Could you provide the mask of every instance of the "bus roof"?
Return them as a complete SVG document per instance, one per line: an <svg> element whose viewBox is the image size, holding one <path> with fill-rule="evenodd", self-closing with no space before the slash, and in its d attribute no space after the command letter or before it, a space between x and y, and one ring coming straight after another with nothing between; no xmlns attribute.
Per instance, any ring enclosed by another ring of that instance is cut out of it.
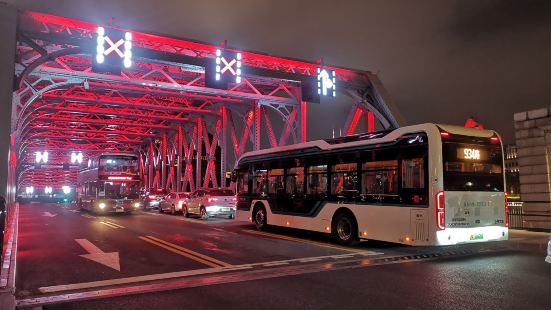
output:
<svg viewBox="0 0 551 310"><path fill-rule="evenodd" d="M370 133L365 133L342 137L332 139L316 140L303 143L289 145L249 152L245 153L236 161L236 166L243 158L289 151L312 149L321 150L327 150L340 148L345 146L350 147L362 145L367 141L371 143L385 143L393 141L401 136L405 134L419 132L433 132L437 135L439 131L444 131L453 134L485 138L489 138L497 134L494 130L467 128L459 126L441 124L427 123L422 124L406 126L390 130L381 131Z"/></svg>

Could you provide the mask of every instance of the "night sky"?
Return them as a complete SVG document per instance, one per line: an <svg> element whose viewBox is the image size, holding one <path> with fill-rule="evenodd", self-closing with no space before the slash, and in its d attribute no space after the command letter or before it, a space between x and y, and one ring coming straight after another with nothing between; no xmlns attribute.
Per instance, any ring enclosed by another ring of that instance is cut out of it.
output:
<svg viewBox="0 0 551 310"><path fill-rule="evenodd" d="M327 64L378 72L380 78L409 124L432 122L462 124L471 113L487 127L498 130L507 142L514 142L512 113L551 105L551 1L518 0L398 1L365 1L285 0L273 1L251 0L214 1L210 0L159 0L155 1L137 0L47 0L7 0L23 8L106 24L112 16L117 26L148 32L158 33L216 43L226 39L232 47L278 55L311 60L323 57ZM327 124L337 128L344 125L350 102L344 104L341 100L311 104L309 110L309 139L329 137L332 130Z"/></svg>

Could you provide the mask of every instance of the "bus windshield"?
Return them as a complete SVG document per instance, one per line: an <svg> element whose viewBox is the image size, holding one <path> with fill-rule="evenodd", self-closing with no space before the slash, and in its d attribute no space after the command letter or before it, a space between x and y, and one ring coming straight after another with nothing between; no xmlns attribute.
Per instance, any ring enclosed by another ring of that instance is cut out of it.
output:
<svg viewBox="0 0 551 310"><path fill-rule="evenodd" d="M130 199L134 199L138 198L139 194L139 186L138 182L130 182L126 183L126 182L121 183L115 182L104 182L104 192L105 198L117 199L126 198Z"/></svg>
<svg viewBox="0 0 551 310"><path fill-rule="evenodd" d="M138 163L137 158L133 156L115 155L110 155L106 156L101 156L99 162L99 172L107 172L126 173L133 174L137 173L137 169Z"/></svg>
<svg viewBox="0 0 551 310"><path fill-rule="evenodd" d="M443 140L443 157L444 191L483 191L500 192L504 190L503 164L501 144L487 144L451 141Z"/></svg>

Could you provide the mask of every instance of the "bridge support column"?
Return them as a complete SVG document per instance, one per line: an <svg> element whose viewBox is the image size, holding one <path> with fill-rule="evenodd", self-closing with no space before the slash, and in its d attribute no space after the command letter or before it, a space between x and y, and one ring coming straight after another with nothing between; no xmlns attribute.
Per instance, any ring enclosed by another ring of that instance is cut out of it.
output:
<svg viewBox="0 0 551 310"><path fill-rule="evenodd" d="M197 132L197 137L195 142L196 148L196 184L197 188L200 188L202 183L202 165L203 133L203 122L202 118L197 118L196 124Z"/></svg>
<svg viewBox="0 0 551 310"><path fill-rule="evenodd" d="M176 170L176 188L178 192L182 191L182 159L183 137L183 129L181 125L179 125L177 134L176 139L176 161L174 165Z"/></svg>
<svg viewBox="0 0 551 310"><path fill-rule="evenodd" d="M168 143L167 134L163 133L161 145L161 174L161 188L166 188L167 182L167 153L167 147Z"/></svg>
<svg viewBox="0 0 551 310"><path fill-rule="evenodd" d="M224 187L227 186L225 176L226 171L227 167L226 168L227 154L227 124L228 120L227 115L227 108L223 105L220 112L221 116L221 129L222 131L220 135L220 140L219 144L221 149L220 162L220 186Z"/></svg>

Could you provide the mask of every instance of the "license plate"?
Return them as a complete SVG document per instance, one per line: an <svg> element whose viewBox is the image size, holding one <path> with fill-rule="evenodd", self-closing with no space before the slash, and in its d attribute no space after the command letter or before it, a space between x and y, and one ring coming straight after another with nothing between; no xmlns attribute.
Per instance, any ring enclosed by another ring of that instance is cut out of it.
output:
<svg viewBox="0 0 551 310"><path fill-rule="evenodd" d="M221 208L222 211L230 211L230 208Z"/></svg>
<svg viewBox="0 0 551 310"><path fill-rule="evenodd" d="M124 209L122 208L118 209L116 209L116 212L124 212Z"/></svg>
<svg viewBox="0 0 551 310"><path fill-rule="evenodd" d="M483 235L484 234L473 234L471 235L470 236L470 240L482 240L484 238Z"/></svg>

